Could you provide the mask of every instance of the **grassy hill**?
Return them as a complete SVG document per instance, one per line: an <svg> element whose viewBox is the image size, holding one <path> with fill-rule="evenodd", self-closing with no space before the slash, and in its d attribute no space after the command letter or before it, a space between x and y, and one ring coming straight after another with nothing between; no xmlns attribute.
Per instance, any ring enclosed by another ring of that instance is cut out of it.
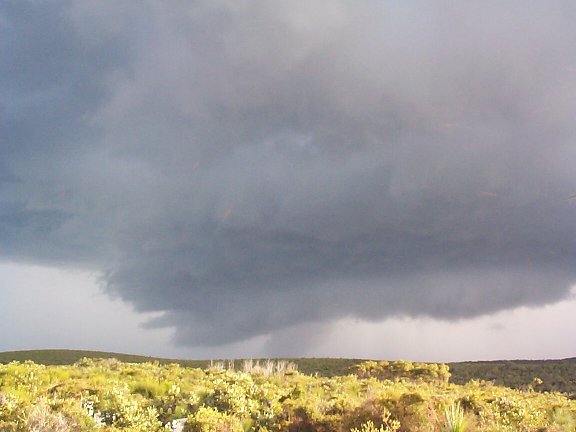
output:
<svg viewBox="0 0 576 432"><path fill-rule="evenodd" d="M124 363L115 359L92 359L88 358L71 365L43 365L32 362L10 362L0 366L0 431L105 432L164 432L171 430L194 432L312 432L406 432L411 431L556 432L576 430L576 402L559 393L514 390L487 382L474 381L462 386L448 382L448 368L444 365L406 362L364 361L357 369L359 373L329 378L298 373L286 362L236 362L236 370L226 369L226 363L203 369L182 367L177 364L162 364L158 362ZM61 353L50 351L51 361L86 354L82 351ZM307 359L308 364L329 365L330 359ZM128 356L132 360L150 360L149 356ZM334 359L335 366L344 368L346 361ZM101 356L120 357L113 353L95 353ZM20 359L29 356L19 352Z"/></svg>
<svg viewBox="0 0 576 432"><path fill-rule="evenodd" d="M173 359L118 353L97 351L77 350L25 350L23 351L16 351L0 352L0 365L15 361L23 362L28 360L38 364L51 365L71 365L83 358L96 358L107 359L114 358L123 362L134 363L157 362L164 364L175 363L187 367L207 368L213 360L191 360ZM357 359L311 358L300 358L298 359L283 359L296 363L300 372L311 375L316 374L326 377L341 376L349 374L354 366L364 360Z"/></svg>
<svg viewBox="0 0 576 432"><path fill-rule="evenodd" d="M490 381L495 384L518 389L532 388L538 391L556 391L569 394L572 398L576 393L576 358L558 360L527 360L462 362L448 363L452 375L450 381L456 384L464 384L472 380ZM157 362L161 364L175 363L187 367L205 368L209 366L211 361L207 360L190 360L170 359L108 352L73 350L31 350L4 352L0 353L0 363L6 364L12 361L22 361L30 360L38 364L51 365L71 365L83 358L114 358L123 362L136 363ZM309 375L317 375L325 377L343 376L353 372L354 366L364 361L360 359L315 358L299 358L297 359L285 359L296 364L300 372ZM241 360L237 360L240 366Z"/></svg>
<svg viewBox="0 0 576 432"><path fill-rule="evenodd" d="M158 361L161 364L177 363L183 366L196 367L204 368L210 361L179 360L137 355L110 352L79 350L24 350L22 351L9 351L0 353L0 363L6 364L12 361L16 361L23 362L28 360L38 364L51 365L71 365L83 358L94 358L107 359L114 358L123 362L132 363L141 363Z"/></svg>
<svg viewBox="0 0 576 432"><path fill-rule="evenodd" d="M569 358L560 360L525 360L503 361L463 362L449 364L452 375L451 381L457 384L463 384L473 379L479 379L492 382L496 384L514 388L532 388L539 391L556 391L576 395L576 358Z"/></svg>

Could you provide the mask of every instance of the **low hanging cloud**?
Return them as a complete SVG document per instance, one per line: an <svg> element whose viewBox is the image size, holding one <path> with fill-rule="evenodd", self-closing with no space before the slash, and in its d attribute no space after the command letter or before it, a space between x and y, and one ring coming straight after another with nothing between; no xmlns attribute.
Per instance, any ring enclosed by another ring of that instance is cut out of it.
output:
<svg viewBox="0 0 576 432"><path fill-rule="evenodd" d="M177 344L218 345L267 334L290 334L289 327L314 322L318 333L327 322L351 316L372 320L401 315L461 319L524 305L542 305L563 299L576 281L576 177L574 169L576 158L576 6L568 0L469 3L439 2L257 1L147 1L137 6L106 0L37 1L9 0L0 4L0 136L0 252L5 259L87 268L101 273L106 292L133 305L139 311L164 311L150 326L175 326Z"/></svg>

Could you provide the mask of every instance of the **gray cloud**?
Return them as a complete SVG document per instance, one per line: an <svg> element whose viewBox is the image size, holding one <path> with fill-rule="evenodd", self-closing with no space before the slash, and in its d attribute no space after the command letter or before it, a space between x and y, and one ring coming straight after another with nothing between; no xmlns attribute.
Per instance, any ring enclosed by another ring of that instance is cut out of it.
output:
<svg viewBox="0 0 576 432"><path fill-rule="evenodd" d="M1 92L0 237L5 258L72 265L101 272L106 291L130 303L139 311L166 311L152 326L175 326L178 344L216 345L274 332L283 340L295 340L297 324L314 323L320 333L324 323L351 315L376 320L395 315L424 315L446 319L469 317L518 306L552 303L566 296L575 279L576 237L574 161L576 157L576 89L575 6L566 1L485 2L481 5L420 1L407 6L404 2L282 1L145 2L137 8L108 1L8 2L0 5L1 53Z"/></svg>

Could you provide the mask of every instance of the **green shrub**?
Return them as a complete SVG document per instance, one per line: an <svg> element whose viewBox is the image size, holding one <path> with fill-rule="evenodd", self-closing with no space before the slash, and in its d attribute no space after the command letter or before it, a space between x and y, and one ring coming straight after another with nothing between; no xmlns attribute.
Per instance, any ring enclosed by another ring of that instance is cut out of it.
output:
<svg viewBox="0 0 576 432"><path fill-rule="evenodd" d="M459 403L454 403L445 408L444 412L444 416L445 420L442 430L445 432L465 432L464 411Z"/></svg>
<svg viewBox="0 0 576 432"><path fill-rule="evenodd" d="M350 432L393 432L397 431L400 427L400 423L397 421L392 421L388 424L384 424L377 427L374 424L371 420L370 420L363 424L362 424L360 428L353 428Z"/></svg>
<svg viewBox="0 0 576 432"><path fill-rule="evenodd" d="M143 381L139 381L135 383L131 386L131 392L134 393L139 394L149 399L154 399L165 395L167 391L166 386L154 381L150 380Z"/></svg>
<svg viewBox="0 0 576 432"><path fill-rule="evenodd" d="M242 424L239 419L229 414L221 412L212 407L202 407L195 413L188 417L184 430L187 432L243 432Z"/></svg>
<svg viewBox="0 0 576 432"><path fill-rule="evenodd" d="M152 432L162 430L162 424L159 420L157 411L143 400L134 398L126 389L120 388L115 388L105 393L98 404L97 408L106 424L120 428L128 429L131 431Z"/></svg>
<svg viewBox="0 0 576 432"><path fill-rule="evenodd" d="M576 417L575 413L563 407L555 407L552 411L551 419L554 425L556 425L563 431L567 432L571 432L576 431Z"/></svg>
<svg viewBox="0 0 576 432"><path fill-rule="evenodd" d="M450 377L449 367L444 364L410 362L401 360L392 362L384 361L366 361L356 365L355 369L359 377L364 378L372 377L381 380L404 381L409 381L439 383L447 383Z"/></svg>

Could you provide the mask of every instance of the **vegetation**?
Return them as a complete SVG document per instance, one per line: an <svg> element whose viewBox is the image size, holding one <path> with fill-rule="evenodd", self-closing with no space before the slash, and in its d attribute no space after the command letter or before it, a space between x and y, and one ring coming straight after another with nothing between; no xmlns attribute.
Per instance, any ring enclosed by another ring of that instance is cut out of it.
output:
<svg viewBox="0 0 576 432"><path fill-rule="evenodd" d="M366 362L357 364L352 374L332 377L310 376L297 371L296 364L289 362L234 362L238 370L232 369L233 363L217 362L203 369L156 362L126 363L113 359L92 359L84 358L72 365L47 366L28 361L0 365L0 432L35 431L165 432L182 423L185 432L207 432L278 431L299 432L324 431L347 432L464 431L521 431L545 432L576 431L576 402L561 394L509 389L486 382L473 381L461 386L448 382L449 369L444 365L403 362Z"/></svg>
<svg viewBox="0 0 576 432"><path fill-rule="evenodd" d="M448 432L465 432L464 411L459 403L454 403L445 409L445 422L444 426L443 431Z"/></svg>
<svg viewBox="0 0 576 432"><path fill-rule="evenodd" d="M472 380L489 381L495 384L523 390L530 389L543 392L556 391L576 396L576 358L571 359L531 361L521 360L447 363L450 369L450 382L457 384L465 384ZM17 351L0 353L0 363L6 364L13 361L22 361L30 360L38 364L51 365L71 365L83 358L114 358L124 362L136 363L151 362L157 362L161 364L169 364L176 363L183 367L206 368L215 363L208 360L178 360L105 352L70 350L36 350L34 351ZM326 377L344 376L355 372L358 365L365 361L358 359L299 358L301 359L284 359L296 365L299 371L304 374ZM241 364L243 360L237 360L236 363ZM261 364L266 361L260 358Z"/></svg>
<svg viewBox="0 0 576 432"><path fill-rule="evenodd" d="M403 380L447 383L450 377L449 367L445 364L423 363L418 363L402 361L396 361L392 362L386 361L365 361L355 366L356 374L362 378L368 378L372 377L381 380L391 380L398 381Z"/></svg>
<svg viewBox="0 0 576 432"><path fill-rule="evenodd" d="M527 389L532 388L537 391L548 392L554 391L566 393L572 396L576 395L576 358L559 360L544 360L534 361L526 360L504 361L464 362L449 364L452 374L451 381L458 384L464 384L472 379L491 381L496 384L518 389Z"/></svg>
<svg viewBox="0 0 576 432"><path fill-rule="evenodd" d="M78 350L23 350L21 351L9 351L0 353L0 363L5 364L15 361L21 362L28 361L44 365L71 365L79 361L84 358L115 359L123 362L134 363L157 362L161 364L166 364L177 363L183 366L204 368L210 364L210 360L178 360L127 354L109 352Z"/></svg>

